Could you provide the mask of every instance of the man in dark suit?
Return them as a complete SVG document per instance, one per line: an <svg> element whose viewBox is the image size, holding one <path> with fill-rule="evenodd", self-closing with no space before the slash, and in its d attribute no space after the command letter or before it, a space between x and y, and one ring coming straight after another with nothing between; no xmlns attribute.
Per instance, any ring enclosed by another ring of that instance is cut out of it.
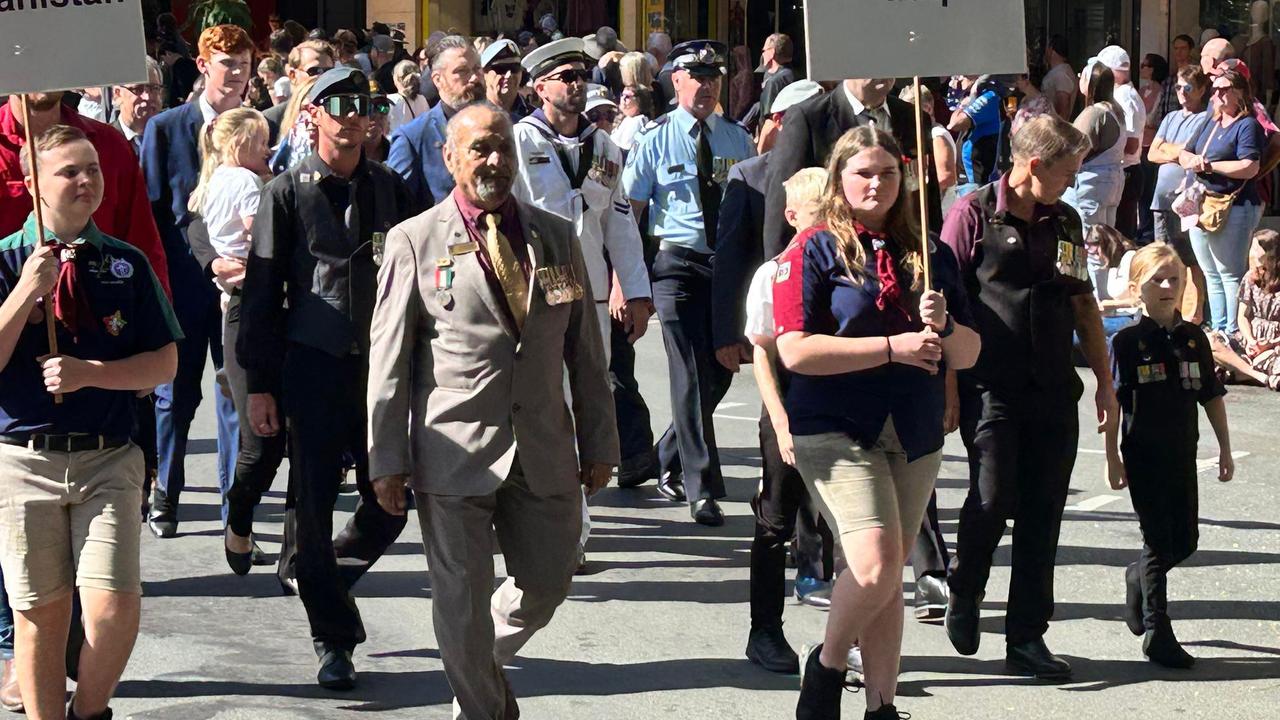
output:
<svg viewBox="0 0 1280 720"><path fill-rule="evenodd" d="M916 119L912 105L889 95L893 88L893 79L847 79L833 91L789 109L785 126L772 151L764 230L765 256L772 257L784 248L793 233L784 218L785 194L782 183L804 167L824 166L837 140L848 130L873 123L894 136L905 156L911 159L911 165L918 165L915 138ZM925 165L929 174L928 190L931 228L941 228L941 203L929 145L925 144Z"/></svg>
<svg viewBox="0 0 1280 720"><path fill-rule="evenodd" d="M146 126L153 117L163 109L164 95L163 73L160 64L152 58L147 57L148 83L116 86L112 89L112 104L119 112L110 124L128 140L136 155L140 158L142 153L142 142Z"/></svg>
<svg viewBox="0 0 1280 720"><path fill-rule="evenodd" d="M432 80L440 95L440 101L429 111L399 129L391 138L391 148L387 164L406 180L412 197L421 204L419 210L433 206L448 196L455 186L454 179L445 166L442 151L446 138L446 124L461 107L485 98L485 90L479 55L469 41L462 36L452 35L443 38L433 45L430 63Z"/></svg>
<svg viewBox="0 0 1280 720"><path fill-rule="evenodd" d="M771 257L781 252L793 234L784 217L786 200L783 182L804 167L825 166L830 152L840 137L851 128L872 124L891 133L914 168L926 167L930 228L940 229L942 219L940 195L929 143L923 149L924 157L920 159L916 144L916 111L912 105L891 95L893 79L847 79L833 91L793 107L786 113L784 125L769 159L769 177L764 220L764 257ZM932 500L911 558L916 577L916 614L919 619L936 619L945 611L947 594L944 580L948 559L937 524L936 500ZM908 170L918 179L918 170Z"/></svg>
<svg viewBox="0 0 1280 720"><path fill-rule="evenodd" d="M198 137L219 113L238 107L252 73L252 41L242 28L228 24L208 28L200 35L198 65L205 78L204 90L194 101L157 115L149 124L143 142L143 166L153 213L165 247L175 311L185 338L178 343L180 367L173 382L156 389L157 440L159 460L157 480L147 524L157 537L172 538L177 534L177 508L185 482L184 462L189 428L202 398L200 389L207 352L219 370L223 366L221 313L218 292L192 255L185 234L193 215L188 209L189 196L198 183L200 168ZM215 385L218 421L219 483L224 497L234 475L234 465L238 449L238 426L233 404Z"/></svg>

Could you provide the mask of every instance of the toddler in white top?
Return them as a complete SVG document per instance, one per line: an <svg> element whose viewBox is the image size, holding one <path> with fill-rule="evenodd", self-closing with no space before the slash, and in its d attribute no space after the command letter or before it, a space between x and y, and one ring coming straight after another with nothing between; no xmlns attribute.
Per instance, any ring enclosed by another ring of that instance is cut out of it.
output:
<svg viewBox="0 0 1280 720"><path fill-rule="evenodd" d="M260 112L247 108L239 108L224 113L206 128L200 139L202 166L200 181L190 200L189 209L201 215L206 225L211 246L222 258L240 262L242 266L250 251L250 233L264 183L263 177L270 177L267 121ZM222 302L224 310L233 289L239 286L243 280L243 271L237 276L225 279L215 278L214 282L223 291Z"/></svg>

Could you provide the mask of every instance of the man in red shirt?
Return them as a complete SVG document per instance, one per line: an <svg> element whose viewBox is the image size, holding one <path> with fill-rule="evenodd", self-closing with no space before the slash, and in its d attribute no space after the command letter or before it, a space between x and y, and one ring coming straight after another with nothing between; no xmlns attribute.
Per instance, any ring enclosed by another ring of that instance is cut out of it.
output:
<svg viewBox="0 0 1280 720"><path fill-rule="evenodd" d="M145 180L136 155L123 135L106 124L86 118L61 103L62 92L28 95L34 137L39 135L54 124L63 124L82 130L89 138L100 158L105 189L102 204L92 217L102 232L131 244L145 254L166 293L171 295L168 278L168 267L146 189ZM32 209L32 198L25 188L18 158L20 149L25 143L25 133L21 121L22 106L20 96L14 95L0 109L0 237L20 230Z"/></svg>

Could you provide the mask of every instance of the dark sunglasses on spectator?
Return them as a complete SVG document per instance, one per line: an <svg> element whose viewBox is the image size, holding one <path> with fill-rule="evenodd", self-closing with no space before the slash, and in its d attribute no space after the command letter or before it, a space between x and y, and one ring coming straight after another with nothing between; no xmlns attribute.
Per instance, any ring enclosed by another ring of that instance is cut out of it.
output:
<svg viewBox="0 0 1280 720"><path fill-rule="evenodd" d="M370 97L365 95L333 95L323 99L319 105L330 115L336 117L345 117L353 113L358 116L365 117L370 114L372 102Z"/></svg>
<svg viewBox="0 0 1280 720"><path fill-rule="evenodd" d="M578 81L585 83L589 81L592 75L590 71L583 69L568 69L547 77L546 79L560 82L568 84Z"/></svg>
<svg viewBox="0 0 1280 720"><path fill-rule="evenodd" d="M391 106L390 100L384 96L371 97L371 115L385 115L389 113Z"/></svg>
<svg viewBox="0 0 1280 720"><path fill-rule="evenodd" d="M618 115L618 111L609 109L598 109L590 112L588 115L592 122L611 122L615 121Z"/></svg>
<svg viewBox="0 0 1280 720"><path fill-rule="evenodd" d="M329 69L331 69L319 66L315 66L307 69L305 72L308 76L315 77L321 75Z"/></svg>

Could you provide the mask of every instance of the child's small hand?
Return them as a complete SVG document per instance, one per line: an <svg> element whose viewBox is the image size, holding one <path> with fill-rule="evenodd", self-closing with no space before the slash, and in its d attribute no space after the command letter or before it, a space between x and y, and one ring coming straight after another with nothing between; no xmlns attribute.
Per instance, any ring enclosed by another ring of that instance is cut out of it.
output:
<svg viewBox="0 0 1280 720"><path fill-rule="evenodd" d="M1219 478L1220 482L1228 482L1233 479L1235 467L1234 460L1229 451L1224 451L1220 453L1219 464Z"/></svg>

